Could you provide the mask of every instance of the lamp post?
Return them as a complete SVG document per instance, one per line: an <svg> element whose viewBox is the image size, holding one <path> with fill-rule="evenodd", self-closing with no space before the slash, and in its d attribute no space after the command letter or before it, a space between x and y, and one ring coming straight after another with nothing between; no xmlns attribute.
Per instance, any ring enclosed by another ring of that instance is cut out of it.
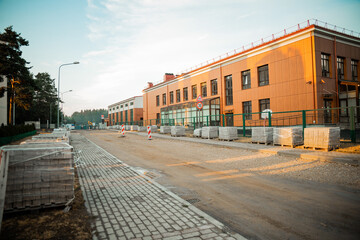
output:
<svg viewBox="0 0 360 240"><path fill-rule="evenodd" d="M63 100L63 95L66 93L72 92L74 90L67 90L69 91L62 92L61 95L61 100ZM63 111L62 118L61 122L63 125L64 112ZM62 112L63 110L63 101L62 103L62 108L61 106Z"/></svg>
<svg viewBox="0 0 360 240"><path fill-rule="evenodd" d="M57 126L59 129L60 125L59 127L60 107L60 103L59 105L60 97L60 71L62 66L77 64L79 64L79 63L77 60L76 62L63 64L59 66L58 75L58 107L57 122Z"/></svg>

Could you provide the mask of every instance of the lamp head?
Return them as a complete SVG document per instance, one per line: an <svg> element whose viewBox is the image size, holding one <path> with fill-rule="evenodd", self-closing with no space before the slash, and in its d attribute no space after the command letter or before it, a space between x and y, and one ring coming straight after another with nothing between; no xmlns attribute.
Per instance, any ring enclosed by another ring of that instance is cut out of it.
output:
<svg viewBox="0 0 360 240"><path fill-rule="evenodd" d="M74 64L79 64L81 62L76 61L74 62L72 63Z"/></svg>

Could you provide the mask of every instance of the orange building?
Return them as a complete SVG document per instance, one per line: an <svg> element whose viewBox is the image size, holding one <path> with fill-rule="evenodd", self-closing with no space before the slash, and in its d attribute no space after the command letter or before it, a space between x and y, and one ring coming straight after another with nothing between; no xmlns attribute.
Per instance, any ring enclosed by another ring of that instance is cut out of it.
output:
<svg viewBox="0 0 360 240"><path fill-rule="evenodd" d="M122 124L131 125L141 125L138 123L142 123L143 117L143 97L141 96L136 96L113 104L112 104L108 106L108 112L109 126Z"/></svg>
<svg viewBox="0 0 360 240"><path fill-rule="evenodd" d="M257 42L233 52L179 75L165 74L163 82L153 85L151 82L143 92L144 119L161 119L162 122L173 121L180 124L189 125L195 118L209 125L221 125L224 120L227 125L241 126L243 121L261 121L262 116L258 113L270 108L273 112L295 111L315 109L325 109L341 107L359 106L359 81L360 35L354 36L354 32L346 30L335 31L320 25L317 21L313 24L308 21L305 26L298 25L290 34L291 29L284 30L279 38L275 34L268 39ZM307 120L315 123L340 121L342 117L346 118L349 114L347 110L338 111L339 117L335 119L332 114L337 110L324 111L322 117L316 116ZM202 98L204 106L200 114L196 107L196 99L199 94ZM243 120L235 115L245 113ZM283 113L280 118L285 119L287 114Z"/></svg>

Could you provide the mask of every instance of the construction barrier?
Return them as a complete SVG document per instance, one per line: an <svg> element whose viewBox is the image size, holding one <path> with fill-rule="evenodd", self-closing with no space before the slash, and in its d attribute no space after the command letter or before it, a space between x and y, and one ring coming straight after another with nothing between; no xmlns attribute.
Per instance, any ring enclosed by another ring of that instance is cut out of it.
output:
<svg viewBox="0 0 360 240"><path fill-rule="evenodd" d="M147 126L148 138L148 140L151 140L152 139L151 134L151 126Z"/></svg>

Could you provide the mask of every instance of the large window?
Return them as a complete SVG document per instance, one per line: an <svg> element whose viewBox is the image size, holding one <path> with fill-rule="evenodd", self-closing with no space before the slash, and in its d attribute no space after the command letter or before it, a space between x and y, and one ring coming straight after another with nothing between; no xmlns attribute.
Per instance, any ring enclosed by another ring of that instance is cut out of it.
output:
<svg viewBox="0 0 360 240"><path fill-rule="evenodd" d="M250 72L250 70L245 70L247 71L243 71L242 74L242 89L250 89L251 87Z"/></svg>
<svg viewBox="0 0 360 240"><path fill-rule="evenodd" d="M192 85L192 99L196 99L197 97L197 86L196 85Z"/></svg>
<svg viewBox="0 0 360 240"><path fill-rule="evenodd" d="M180 102L181 101L180 96L180 89L179 89L177 90L176 91L176 102Z"/></svg>
<svg viewBox="0 0 360 240"><path fill-rule="evenodd" d="M133 116L134 118L133 113L133 109L130 109L130 121L132 125L133 123L133 118L134 120Z"/></svg>
<svg viewBox="0 0 360 240"><path fill-rule="evenodd" d="M270 100L268 97L267 99L263 99L259 100L260 118L261 116L261 112L262 112L266 109L270 109Z"/></svg>
<svg viewBox="0 0 360 240"><path fill-rule="evenodd" d="M156 106L159 106L160 104L159 95L157 95L156 98Z"/></svg>
<svg viewBox="0 0 360 240"><path fill-rule="evenodd" d="M359 73L358 64L358 60L351 60L351 64L352 80L354 81L358 81L358 71Z"/></svg>
<svg viewBox="0 0 360 240"><path fill-rule="evenodd" d="M342 57L337 57L337 68L338 76L338 80L344 80L345 78L344 74L345 70L344 72L345 66L345 59Z"/></svg>
<svg viewBox="0 0 360 240"><path fill-rule="evenodd" d="M183 88L183 101L187 101L188 99L188 88L186 87L187 88Z"/></svg>
<svg viewBox="0 0 360 240"><path fill-rule="evenodd" d="M174 102L174 94L172 90L170 93L170 104L173 104Z"/></svg>
<svg viewBox="0 0 360 240"><path fill-rule="evenodd" d="M269 80L268 65L266 65L258 67L258 72L259 86L262 86L269 85Z"/></svg>
<svg viewBox="0 0 360 240"><path fill-rule="evenodd" d="M232 105L233 103L233 98L232 81L232 75L230 75L225 77L225 93L226 105Z"/></svg>
<svg viewBox="0 0 360 240"><path fill-rule="evenodd" d="M243 107L244 118L247 120L251 120L252 118L252 108L251 101L247 101L242 103Z"/></svg>
<svg viewBox="0 0 360 240"><path fill-rule="evenodd" d="M123 112L120 112L120 118L121 120L119 121L123 122Z"/></svg>
<svg viewBox="0 0 360 240"><path fill-rule="evenodd" d="M217 79L213 79L215 80L211 80L211 95L216 95L218 94Z"/></svg>
<svg viewBox="0 0 360 240"><path fill-rule="evenodd" d="M166 93L164 93L163 96L163 105L166 105Z"/></svg>
<svg viewBox="0 0 360 240"><path fill-rule="evenodd" d="M201 83L201 91L202 97L207 97L207 86L206 82L202 82L204 83Z"/></svg>
<svg viewBox="0 0 360 240"><path fill-rule="evenodd" d="M329 62L330 56L329 54L321 53L321 64L322 76L325 77L330 77L330 64Z"/></svg>

